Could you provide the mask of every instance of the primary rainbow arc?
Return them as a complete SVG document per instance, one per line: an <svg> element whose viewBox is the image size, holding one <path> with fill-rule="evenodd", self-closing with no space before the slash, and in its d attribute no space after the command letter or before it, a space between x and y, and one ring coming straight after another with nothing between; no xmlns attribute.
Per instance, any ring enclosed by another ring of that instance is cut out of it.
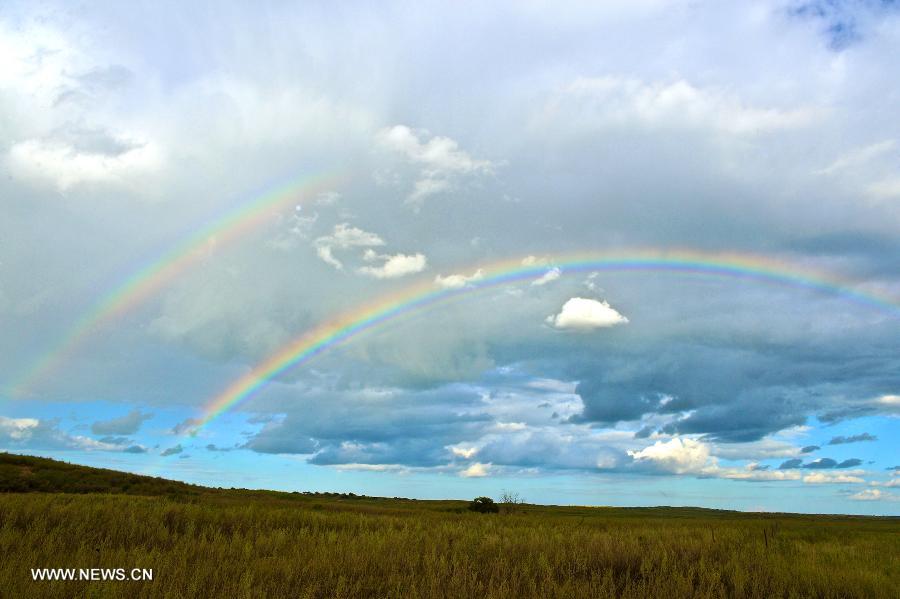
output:
<svg viewBox="0 0 900 599"><path fill-rule="evenodd" d="M689 250L669 251L651 249L624 253L608 252L551 256L541 265L530 264L524 267L521 257L468 268L463 272L477 272L479 268L483 276L460 288L450 289L438 288L432 280L424 280L358 309L339 316L301 335L235 381L205 405L199 422L201 427L248 398L274 378L292 368L300 365L364 332L406 315L451 298L506 284L537 279L545 275L550 267L558 268L562 275L582 272L645 271L668 272L741 279L797 288L834 295L855 303L884 311L896 317L900 316L900 300L862 292L855 287L853 282L761 256L747 254L719 254Z"/></svg>

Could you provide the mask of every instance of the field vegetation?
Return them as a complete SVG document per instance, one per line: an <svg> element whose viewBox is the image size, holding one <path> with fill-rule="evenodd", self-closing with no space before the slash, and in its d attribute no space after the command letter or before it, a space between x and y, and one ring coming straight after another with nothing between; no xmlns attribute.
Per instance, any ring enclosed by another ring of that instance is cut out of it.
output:
<svg viewBox="0 0 900 599"><path fill-rule="evenodd" d="M667 597L897 597L900 580L900 520L892 518L751 514L689 508L591 508L501 504L500 513L477 513L464 501L423 501L355 496L216 489L0 453L0 595L7 597ZM34 567L111 568L153 568L153 581L33 582L29 571Z"/></svg>

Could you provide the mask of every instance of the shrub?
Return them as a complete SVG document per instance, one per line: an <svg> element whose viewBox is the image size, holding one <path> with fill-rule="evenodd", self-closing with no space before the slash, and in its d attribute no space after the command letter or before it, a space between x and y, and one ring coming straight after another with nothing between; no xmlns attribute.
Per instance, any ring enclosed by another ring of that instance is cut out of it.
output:
<svg viewBox="0 0 900 599"><path fill-rule="evenodd" d="M477 497L470 503L468 508L469 510L481 513L499 513L499 507L490 497Z"/></svg>

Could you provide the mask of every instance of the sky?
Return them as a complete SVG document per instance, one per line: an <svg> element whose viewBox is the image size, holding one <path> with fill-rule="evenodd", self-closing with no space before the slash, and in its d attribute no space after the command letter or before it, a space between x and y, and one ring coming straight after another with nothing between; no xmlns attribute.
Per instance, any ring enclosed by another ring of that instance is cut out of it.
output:
<svg viewBox="0 0 900 599"><path fill-rule="evenodd" d="M468 498L511 491L534 503L594 505L684 505L753 510L900 515L900 89L895 58L900 50L900 5L875 0L779 1L628 0L597 3L271 2L3 2L0 17L0 449L211 485L429 498Z"/></svg>

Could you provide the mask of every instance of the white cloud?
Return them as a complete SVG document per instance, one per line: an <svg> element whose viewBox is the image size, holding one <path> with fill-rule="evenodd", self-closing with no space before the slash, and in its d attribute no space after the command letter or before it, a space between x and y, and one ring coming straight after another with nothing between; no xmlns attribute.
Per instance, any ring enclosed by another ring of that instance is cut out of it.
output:
<svg viewBox="0 0 900 599"><path fill-rule="evenodd" d="M641 450L627 452L635 461L649 463L662 470L676 474L699 473L711 465L709 446L703 442L688 438L681 438L677 437L667 441L659 441Z"/></svg>
<svg viewBox="0 0 900 599"><path fill-rule="evenodd" d="M464 287L483 278L484 274L482 269L478 269L472 274L467 276L462 274L452 274L445 277L441 276L440 274L435 277L435 283L440 287L448 289L456 289Z"/></svg>
<svg viewBox="0 0 900 599"><path fill-rule="evenodd" d="M850 499L860 501L882 501L886 500L891 501L900 501L900 495L884 492L877 489L867 489L851 495L850 494Z"/></svg>
<svg viewBox="0 0 900 599"><path fill-rule="evenodd" d="M461 477L470 478L487 477L491 466L490 462L486 464L475 462L459 473Z"/></svg>
<svg viewBox="0 0 900 599"><path fill-rule="evenodd" d="M418 253L410 255L403 254L387 255L377 255L367 252L364 258L368 261L379 259L384 260L383 264L377 267L373 266L362 267L358 270L362 274L376 278L383 279L396 278L423 271L427 266L427 259L424 254Z"/></svg>
<svg viewBox="0 0 900 599"><path fill-rule="evenodd" d="M474 446L460 445L453 446L448 446L448 448L454 456L459 457L465 459L470 459L475 456L479 452L479 448Z"/></svg>
<svg viewBox="0 0 900 599"><path fill-rule="evenodd" d="M747 468L742 470L738 469L715 469L715 473L717 477L735 480L760 481L791 481L800 479L800 475L798 471L776 470L755 470Z"/></svg>
<svg viewBox="0 0 900 599"><path fill-rule="evenodd" d="M558 329L567 329L586 330L609 327L630 322L627 318L611 307L607 302L577 297L573 297L564 304L559 314L548 316L546 322Z"/></svg>
<svg viewBox="0 0 900 599"><path fill-rule="evenodd" d="M30 140L14 144L9 152L8 160L10 170L14 176L38 181L47 180L61 191L65 191L76 185L83 183L110 183L129 184L134 177L145 172L158 169L162 163L162 155L158 147L150 143L137 145L117 154L81 151L69 144L58 142L35 140Z"/></svg>
<svg viewBox="0 0 900 599"><path fill-rule="evenodd" d="M849 484L861 484L865 482L861 477L846 473L832 473L816 472L803 477L802 482L812 484L834 484L838 483Z"/></svg>
<svg viewBox="0 0 900 599"><path fill-rule="evenodd" d="M809 109L785 110L750 106L725 89L696 87L684 79L667 82L647 82L633 78L605 76L595 78L579 77L570 84L545 111L549 117L575 115L574 120L581 128L586 125L599 128L638 125L650 128L702 128L733 134L751 134L763 131L793 128L811 123L817 116L816 111Z"/></svg>
<svg viewBox="0 0 900 599"><path fill-rule="evenodd" d="M872 486L884 487L891 488L896 487L900 487L900 478L895 478L886 482L874 481L868 483Z"/></svg>
<svg viewBox="0 0 900 599"><path fill-rule="evenodd" d="M533 281L530 285L537 286L542 286L547 284L560 278L561 274L561 270L557 267L553 267L553 268L549 270L543 275L539 278Z"/></svg>
<svg viewBox="0 0 900 599"><path fill-rule="evenodd" d="M900 395L890 394L881 396L877 399L878 403L889 406L895 406L900 407Z"/></svg>
<svg viewBox="0 0 900 599"><path fill-rule="evenodd" d="M547 258L539 257L532 255L528 255L520 261L523 266L531 266L542 265L547 263Z"/></svg>
<svg viewBox="0 0 900 599"><path fill-rule="evenodd" d="M442 193L452 189L455 178L466 175L478 175L489 174L494 171L494 164L487 160L476 160L466 152L460 149L457 142L447 137L435 136L423 141L428 136L428 131L416 131L404 125L397 125L380 131L376 140L384 147L405 157L407 161L419 169L418 178L414 184L414 188L407 199L410 203L420 204L430 196Z"/></svg>
<svg viewBox="0 0 900 599"><path fill-rule="evenodd" d="M81 435L70 435L58 427L58 420L43 420L32 418L12 418L0 416L0 447L6 447L13 446L45 450L56 449L93 450L120 451L124 449L124 445L100 441Z"/></svg>
<svg viewBox="0 0 900 599"><path fill-rule="evenodd" d="M355 247L376 247L385 245L383 239L375 233L371 233L345 223L341 223L335 226L331 235L318 237L313 244L320 259L339 270L343 268L343 263L333 255L333 249L347 249Z"/></svg>
<svg viewBox="0 0 900 599"><path fill-rule="evenodd" d="M0 416L0 434L6 436L15 441L27 440L31 435L33 430L37 428L39 424L39 420L32 418L11 418Z"/></svg>

